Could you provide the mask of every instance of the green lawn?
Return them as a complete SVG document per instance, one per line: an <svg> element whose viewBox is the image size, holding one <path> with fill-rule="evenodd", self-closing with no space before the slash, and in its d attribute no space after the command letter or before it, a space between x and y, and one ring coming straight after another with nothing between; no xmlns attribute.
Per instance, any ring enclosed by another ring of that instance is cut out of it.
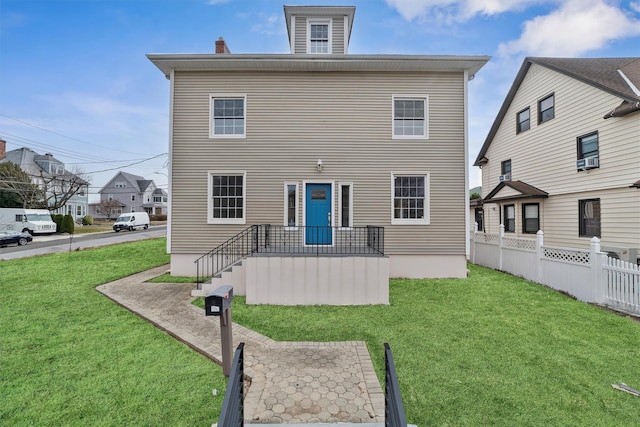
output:
<svg viewBox="0 0 640 427"><path fill-rule="evenodd" d="M226 381L218 366L95 291L97 285L168 262L165 239L156 239L120 245L11 261L0 262L0 426L208 426L218 418ZM212 396L212 388L217 388L218 396Z"/></svg>
<svg viewBox="0 0 640 427"><path fill-rule="evenodd" d="M546 288L509 275L471 265L469 279L429 280L392 280L390 288L391 306L342 307L286 307L246 306L241 298L234 299L233 317L235 321L277 340L298 341L366 340L379 377L383 378L384 361L383 342L389 342L393 352L408 421L421 426L595 426L634 426L640 424L640 398L612 389L611 383L623 382L640 389L640 323L577 301Z"/></svg>
<svg viewBox="0 0 640 427"><path fill-rule="evenodd" d="M247 306L241 296L234 299L233 320L280 341L366 340L380 378L384 370L383 342L389 342L393 350L409 422L422 426L635 426L640 418L640 398L612 389L610 384L623 382L640 389L640 323L576 301L548 289L508 275L471 265L469 279L429 280L392 280L390 288L390 306L338 307L301 307ZM208 426L218 418L225 381L219 367L96 292L96 285L167 262L164 238L127 244L0 263L0 425ZM211 395L212 388L219 390L216 397Z"/></svg>

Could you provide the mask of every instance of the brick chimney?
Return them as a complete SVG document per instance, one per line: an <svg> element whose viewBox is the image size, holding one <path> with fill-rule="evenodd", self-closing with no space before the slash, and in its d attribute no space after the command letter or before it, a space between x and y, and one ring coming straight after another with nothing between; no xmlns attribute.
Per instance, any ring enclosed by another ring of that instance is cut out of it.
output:
<svg viewBox="0 0 640 427"><path fill-rule="evenodd" d="M230 53L230 52L223 37L219 37L215 44L216 48L215 53L218 54L226 54Z"/></svg>
<svg viewBox="0 0 640 427"><path fill-rule="evenodd" d="M6 141L1 139L0 140L0 160L3 160L6 156Z"/></svg>

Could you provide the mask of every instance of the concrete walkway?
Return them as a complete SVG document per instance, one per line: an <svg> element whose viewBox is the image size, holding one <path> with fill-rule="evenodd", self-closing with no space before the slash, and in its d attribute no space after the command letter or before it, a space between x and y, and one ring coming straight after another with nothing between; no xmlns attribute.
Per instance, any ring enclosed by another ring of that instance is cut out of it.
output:
<svg viewBox="0 0 640 427"><path fill-rule="evenodd" d="M375 423L384 421L384 395L374 370L365 342L277 342L234 323L233 328L234 350L241 341L245 343L245 374L250 377L250 386L245 397L245 423L271 424L284 423ZM203 310L191 304L193 284L171 284L145 283L150 279L167 272L169 266L163 266L99 286L97 290L119 304L142 317L199 352L221 364L221 353L219 318L205 316Z"/></svg>

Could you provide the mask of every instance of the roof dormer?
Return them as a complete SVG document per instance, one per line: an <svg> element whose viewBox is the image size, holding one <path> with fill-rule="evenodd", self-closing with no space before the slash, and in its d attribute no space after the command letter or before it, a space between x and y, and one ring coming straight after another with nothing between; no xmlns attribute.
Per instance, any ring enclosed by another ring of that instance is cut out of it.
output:
<svg viewBox="0 0 640 427"><path fill-rule="evenodd" d="M284 6L285 18L288 32L291 54L310 54L314 55L331 54L347 54L353 19L355 12L355 7L347 6Z"/></svg>

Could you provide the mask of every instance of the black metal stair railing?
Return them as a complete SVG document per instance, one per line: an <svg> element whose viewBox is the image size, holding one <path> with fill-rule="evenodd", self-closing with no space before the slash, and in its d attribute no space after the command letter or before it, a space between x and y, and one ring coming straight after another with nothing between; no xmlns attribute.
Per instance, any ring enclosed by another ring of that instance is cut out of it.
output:
<svg viewBox="0 0 640 427"><path fill-rule="evenodd" d="M392 353L388 343L384 343L385 353L385 427L407 427L407 423L403 404L400 392L399 384Z"/></svg>
<svg viewBox="0 0 640 427"><path fill-rule="evenodd" d="M244 344L242 341L236 349L227 385L219 419L217 425L219 427L240 427L244 426L244 370L243 366L244 354Z"/></svg>
<svg viewBox="0 0 640 427"><path fill-rule="evenodd" d="M201 284L205 281L213 277L247 256L256 251L259 243L259 238L260 226L256 225L252 225L235 236L195 260L197 279L196 283L197 289L201 289Z"/></svg>

